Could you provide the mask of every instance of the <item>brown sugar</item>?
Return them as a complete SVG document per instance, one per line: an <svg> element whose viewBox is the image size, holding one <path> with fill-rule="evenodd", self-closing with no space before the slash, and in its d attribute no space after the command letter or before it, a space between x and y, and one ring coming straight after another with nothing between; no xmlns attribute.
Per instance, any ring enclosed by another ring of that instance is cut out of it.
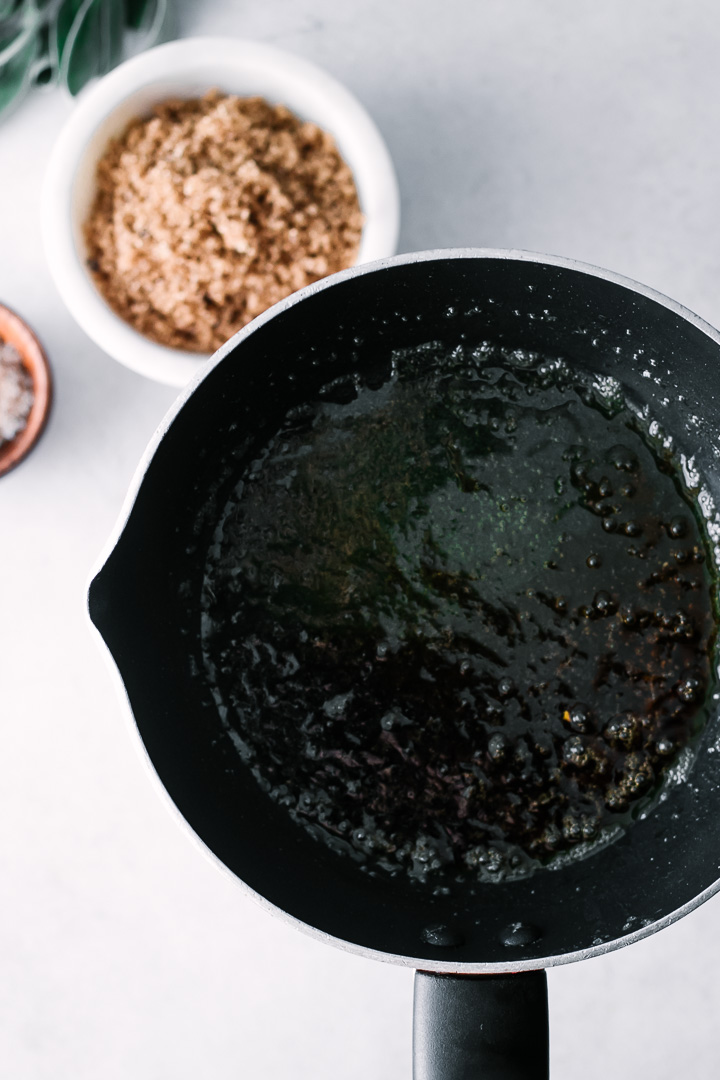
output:
<svg viewBox="0 0 720 1080"><path fill-rule="evenodd" d="M200 99L163 102L151 118L133 120L122 136L112 142L97 166L97 194L85 227L88 265L102 294L117 314L154 342L191 351L211 352L262 311L293 292L329 274L355 264L363 222L352 172L340 156L332 136L312 123L302 121L282 105L271 105L260 97L241 98L212 91Z"/></svg>

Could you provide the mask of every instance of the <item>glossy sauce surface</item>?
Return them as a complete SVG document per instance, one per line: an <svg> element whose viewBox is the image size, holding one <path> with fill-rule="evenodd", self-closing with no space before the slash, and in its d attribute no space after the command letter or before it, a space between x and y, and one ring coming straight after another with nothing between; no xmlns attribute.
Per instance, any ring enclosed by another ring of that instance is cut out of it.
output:
<svg viewBox="0 0 720 1080"><path fill-rule="evenodd" d="M302 826L373 873L406 874L443 892L457 881L522 875L570 854L581 856L610 841L657 797L664 775L705 722L715 636L714 585L700 518L673 459L653 444L616 383L584 377L561 360L484 345L472 350L431 345L393 354L392 374L379 387L344 379L292 414L244 472L222 514L206 560L201 631L206 671L227 732L259 784Z"/></svg>

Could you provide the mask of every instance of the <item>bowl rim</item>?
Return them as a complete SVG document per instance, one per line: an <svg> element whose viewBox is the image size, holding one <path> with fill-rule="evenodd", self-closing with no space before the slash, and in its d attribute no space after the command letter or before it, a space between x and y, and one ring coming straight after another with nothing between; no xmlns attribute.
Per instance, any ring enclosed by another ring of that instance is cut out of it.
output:
<svg viewBox="0 0 720 1080"><path fill-rule="evenodd" d="M55 142L44 179L41 202L41 225L47 262L59 293L78 324L97 345L119 362L147 377L182 388L210 356L155 344L114 313L93 282L77 244L73 200L81 167L91 159L93 140L134 97L148 96L157 102L182 93L177 84L187 84L190 96L199 94L198 83L232 92L230 71L237 71L239 82L250 77L277 83L283 103L295 111L297 99L319 104L333 117L334 129L319 117L315 122L333 134L354 176L366 222L356 265L393 255L397 248L400 218L400 196L396 174L384 139L362 104L335 78L308 60L272 45L241 38L192 37L161 44L126 61L85 90ZM220 73L216 83L201 74L212 64ZM348 160L348 145L354 160Z"/></svg>

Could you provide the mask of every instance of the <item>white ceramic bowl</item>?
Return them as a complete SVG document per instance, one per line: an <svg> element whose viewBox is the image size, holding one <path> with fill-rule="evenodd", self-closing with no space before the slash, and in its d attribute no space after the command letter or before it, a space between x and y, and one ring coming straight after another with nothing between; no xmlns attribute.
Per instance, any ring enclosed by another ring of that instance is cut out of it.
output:
<svg viewBox="0 0 720 1080"><path fill-rule="evenodd" d="M260 95L274 104L284 104L300 117L313 122L333 135L341 154L353 172L365 223L357 262L366 262L395 254L399 227L399 194L394 169L386 147L374 123L356 99L332 77L305 60L265 44L236 39L190 38L163 44L125 62L84 92L54 146L45 180L42 204L42 226L47 259L53 278L69 310L86 333L108 354L132 369L158 381L181 387L198 372L206 356L154 344L114 313L98 291L87 268L82 228L94 197L96 164L110 139L120 134L133 118L148 114L154 105L172 97L193 98L213 88L243 96Z"/></svg>

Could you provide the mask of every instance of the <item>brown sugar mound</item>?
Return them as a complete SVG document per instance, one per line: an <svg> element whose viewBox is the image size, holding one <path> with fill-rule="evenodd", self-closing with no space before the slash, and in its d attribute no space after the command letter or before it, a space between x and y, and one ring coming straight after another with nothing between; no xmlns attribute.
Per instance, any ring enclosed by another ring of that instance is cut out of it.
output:
<svg viewBox="0 0 720 1080"><path fill-rule="evenodd" d="M163 345L199 352L212 352L240 328L277 301L318 279L355 264L363 222L352 173L340 156L332 136L314 124L302 121L286 108L258 98L241 98L212 91L200 99L163 102L151 118L134 120L121 137L112 142L97 166L97 194L85 227L88 265L100 290L115 312L146 336Z"/></svg>

